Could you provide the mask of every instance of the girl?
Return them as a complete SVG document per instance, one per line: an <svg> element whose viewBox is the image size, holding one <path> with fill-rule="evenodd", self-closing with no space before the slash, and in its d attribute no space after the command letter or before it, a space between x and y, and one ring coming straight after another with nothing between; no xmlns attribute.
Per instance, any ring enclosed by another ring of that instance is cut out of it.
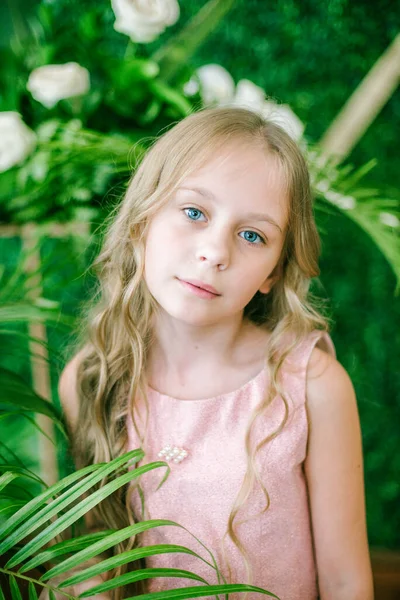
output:
<svg viewBox="0 0 400 600"><path fill-rule="evenodd" d="M97 261L101 292L89 316L89 328L80 351L64 370L60 382L60 397L73 433L74 455L78 466L112 459L127 450L143 446L146 463L164 457L172 469L167 481L157 490L165 471L150 471L140 481L144 510L138 488L104 503L92 519L96 527L120 527L147 518L172 519L187 528L212 550L228 582L249 582L273 592L283 600L372 600L372 584L366 532L360 433L354 390L347 374L335 358L327 323L310 301L308 293L311 278L318 275L319 239L313 217L308 170L298 147L281 128L247 109L215 108L192 114L162 136L151 148L132 179L117 216L109 228L102 251ZM216 584L215 574L208 565L186 554L160 554L148 559L146 566L173 567L192 571ZM186 545L201 554L201 547L182 529L170 526L153 529L142 535L141 546L163 543ZM148 592L197 585L191 579L158 577L146 582Z"/></svg>

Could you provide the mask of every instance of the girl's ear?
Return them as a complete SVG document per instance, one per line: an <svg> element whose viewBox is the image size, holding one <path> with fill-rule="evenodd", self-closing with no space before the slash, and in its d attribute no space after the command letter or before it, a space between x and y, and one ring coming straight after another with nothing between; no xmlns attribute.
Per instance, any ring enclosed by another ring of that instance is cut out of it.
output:
<svg viewBox="0 0 400 600"><path fill-rule="evenodd" d="M271 290L280 277L281 275L282 269L280 264L278 264L273 270L266 280L263 282L259 289L260 292L264 294L268 294Z"/></svg>

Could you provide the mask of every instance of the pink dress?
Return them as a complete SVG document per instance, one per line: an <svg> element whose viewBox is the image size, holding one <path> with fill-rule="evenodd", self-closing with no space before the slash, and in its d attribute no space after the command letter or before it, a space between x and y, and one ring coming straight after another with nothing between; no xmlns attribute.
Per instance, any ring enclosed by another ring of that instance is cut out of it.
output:
<svg viewBox="0 0 400 600"><path fill-rule="evenodd" d="M265 368L258 375L235 391L208 399L183 401L149 389L149 431L144 450L146 455L141 464L160 460L158 454L167 444L185 449L188 455L179 463L169 462L171 472L162 486L156 489L165 473L164 467L142 475L141 482L148 512L142 515L139 495L135 494L131 503L136 520L152 518L173 520L186 528L211 550L228 583L246 583L246 568L240 552L227 534L225 544L232 571L231 581L221 549L221 541L225 533L229 514L242 482L246 467L244 436L252 410L266 394L269 373ZM305 406L306 368L315 344L334 356L335 352L328 334L313 332L286 358L282 373L284 389L289 398L289 419L281 432L258 452L256 460L262 480L270 496L269 510L235 528L248 553L253 569L253 584L274 593L282 600L315 600L318 596L315 564L306 484L303 468L306 453L308 426ZM178 568L194 572L211 584L218 584L215 570L197 557L181 553L155 555L146 560L146 567ZM172 526L163 526L141 533L141 545L172 544L186 546L210 562L210 555L186 530ZM257 443L275 430L283 418L284 404L278 395L270 405L266 416L256 421L255 438ZM235 523L256 515L265 507L265 498L257 482L250 497L237 515ZM192 579L156 577L147 581L148 591L153 592L203 584ZM132 424L128 418L129 450L141 446ZM255 600L267 596L252 592L247 595L248 600ZM228 598L237 600L244 598L243 593L233 593Z"/></svg>

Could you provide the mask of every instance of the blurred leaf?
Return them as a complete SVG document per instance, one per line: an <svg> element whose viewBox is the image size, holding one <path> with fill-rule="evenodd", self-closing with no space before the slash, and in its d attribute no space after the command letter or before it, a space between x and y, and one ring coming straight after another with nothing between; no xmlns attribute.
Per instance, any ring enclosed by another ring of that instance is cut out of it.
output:
<svg viewBox="0 0 400 600"><path fill-rule="evenodd" d="M210 34L219 24L222 19L234 5L235 0L209 0L192 18L186 26L182 29L162 47L156 51L152 59L160 65L160 76L165 81L171 81L187 63L194 53Z"/></svg>
<svg viewBox="0 0 400 600"><path fill-rule="evenodd" d="M64 431L62 417L58 410L49 402L45 400L38 395L34 391L21 377L7 369L0 367L0 387L1 391L0 404L0 410L5 411L16 410L14 411L25 410L30 411L48 416L59 426L61 431Z"/></svg>
<svg viewBox="0 0 400 600"><path fill-rule="evenodd" d="M166 102L172 106L178 109L181 116L186 116L192 112L192 106L190 102L182 94L166 84L159 80L151 82L150 88L156 97Z"/></svg>
<svg viewBox="0 0 400 600"><path fill-rule="evenodd" d="M19 475L20 474L9 472L7 472L0 476L0 491L2 491L12 480L16 479Z"/></svg>

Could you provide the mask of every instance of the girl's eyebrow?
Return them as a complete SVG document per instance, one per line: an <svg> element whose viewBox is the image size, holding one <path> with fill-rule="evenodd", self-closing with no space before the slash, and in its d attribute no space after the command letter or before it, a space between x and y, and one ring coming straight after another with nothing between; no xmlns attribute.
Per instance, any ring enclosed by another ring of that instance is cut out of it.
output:
<svg viewBox="0 0 400 600"><path fill-rule="evenodd" d="M263 213L258 213L252 212L246 214L244 218L251 220L264 221L269 223L274 226L282 233L283 233L281 228L278 224L270 215ZM209 190L205 188L201 187L186 187L182 186L177 190L183 190L192 191L204 196L212 200L216 200L215 195Z"/></svg>

